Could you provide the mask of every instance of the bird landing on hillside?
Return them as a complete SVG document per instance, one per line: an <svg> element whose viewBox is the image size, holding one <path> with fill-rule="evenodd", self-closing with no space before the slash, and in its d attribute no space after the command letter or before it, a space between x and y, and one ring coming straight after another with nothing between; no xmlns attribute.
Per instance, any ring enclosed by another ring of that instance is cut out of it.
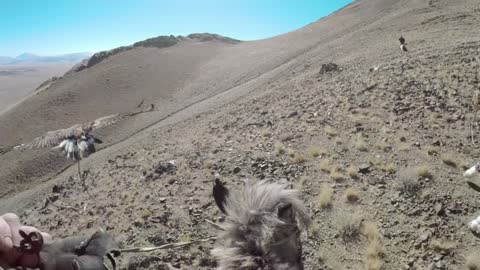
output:
<svg viewBox="0 0 480 270"><path fill-rule="evenodd" d="M30 143L17 145L12 149L19 150L41 148L46 148L59 149L63 151L68 159L71 159L77 161L79 174L81 179L80 166L79 161L83 158L87 157L92 153L96 152L95 145L97 143L102 143L102 141L91 134L93 130L99 129L129 118L139 114L155 111L155 105L151 104L147 109L146 109L125 113L120 113L102 117L90 122L74 125L68 128L48 132L42 136L33 139Z"/></svg>
<svg viewBox="0 0 480 270"><path fill-rule="evenodd" d="M402 35L399 39L400 45L400 47L402 54L407 52L409 50L406 47L406 41L403 37Z"/></svg>

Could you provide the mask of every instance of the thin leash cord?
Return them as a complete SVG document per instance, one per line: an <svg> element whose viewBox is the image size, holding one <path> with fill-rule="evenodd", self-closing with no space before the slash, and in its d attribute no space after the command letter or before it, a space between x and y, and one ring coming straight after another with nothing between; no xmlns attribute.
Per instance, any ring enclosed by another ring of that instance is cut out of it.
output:
<svg viewBox="0 0 480 270"><path fill-rule="evenodd" d="M115 257L119 257L123 253L134 253L149 252L157 250L169 249L178 248L189 246L193 244L212 241L217 239L217 237L209 237L207 238L201 239L185 242L171 243L159 246L147 247L139 247L120 249L114 249L108 252L107 252L106 256L112 264L112 268L108 267L107 264L103 263L105 269L110 270L116 270L117 265L116 262Z"/></svg>
<svg viewBox="0 0 480 270"><path fill-rule="evenodd" d="M184 247L189 246L193 244L212 241L217 239L217 237L209 237L207 238L190 241L185 242L171 243L159 246L147 247L138 247L121 249L117 249L111 250L111 253L116 257L123 253L131 253L148 252L165 249L176 248Z"/></svg>

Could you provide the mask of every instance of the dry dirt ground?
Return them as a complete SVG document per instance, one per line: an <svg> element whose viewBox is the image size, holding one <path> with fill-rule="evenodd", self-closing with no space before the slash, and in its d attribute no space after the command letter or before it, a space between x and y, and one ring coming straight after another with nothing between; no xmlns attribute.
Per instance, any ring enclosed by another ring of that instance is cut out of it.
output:
<svg viewBox="0 0 480 270"><path fill-rule="evenodd" d="M57 237L88 233L101 226L112 232L124 247L157 245L215 235L215 230L203 219L221 220L221 213L215 207L211 193L213 180L218 177L232 187L241 184L243 179L287 180L303 192L315 223L308 238L304 236L306 269L467 269L467 261L480 260L480 241L469 232L467 222L480 214L479 194L467 188L461 173L479 159L479 125L475 123L476 143L472 145L469 128L472 111L471 98L474 90L479 90L480 44L480 6L477 1L397 1L359 0L340 11L300 30L270 40L242 43L221 48L222 52L253 51L257 65L251 69L262 74L249 74L243 66L222 59L234 56L220 53L203 64L205 73L216 70L206 77L196 77L173 95L177 97L193 93L184 89L192 86L218 83L227 85L230 78L240 79L229 87L212 88L213 97L193 100L190 106L177 107L165 116L138 123L137 131L149 122L156 124L100 151L82 162L87 193L73 166L58 173L59 168L52 168L50 180L42 178L30 185L15 185L24 192L12 192L14 185L6 185L0 211L17 211L27 223L48 231ZM122 269L169 269L165 264L181 269L214 269L215 263L209 253L213 243L204 243L184 249L121 257ZM309 46L290 51L282 61L269 58L283 54L262 50L271 46L273 51L279 50L281 41L290 41L291 48L301 36ZM405 36L409 53L401 55L397 41L400 34ZM176 171L164 171L165 163L176 160ZM3 155L4 159L28 154L10 152ZM135 121L116 128L134 130ZM51 197L56 203L45 206L46 197ZM51 193L54 185L60 188L59 196ZM338 24L341 30L325 31ZM241 79L234 71L243 71Z"/></svg>

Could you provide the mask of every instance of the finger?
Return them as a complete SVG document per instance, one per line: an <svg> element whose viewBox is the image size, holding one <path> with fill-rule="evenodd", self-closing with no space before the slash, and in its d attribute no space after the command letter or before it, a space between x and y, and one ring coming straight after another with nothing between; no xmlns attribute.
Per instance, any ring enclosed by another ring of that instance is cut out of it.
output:
<svg viewBox="0 0 480 270"><path fill-rule="evenodd" d="M11 233L10 227L6 221L1 217L0 218L0 252L5 252L10 251L13 246L13 241Z"/></svg>
<svg viewBox="0 0 480 270"><path fill-rule="evenodd" d="M53 239L51 235L47 233L43 232L41 232L41 234L44 240L44 243L49 243L53 242Z"/></svg>
<svg viewBox="0 0 480 270"><path fill-rule="evenodd" d="M2 216L2 217L8 225L10 229L10 235L12 236L13 244L17 246L22 238L19 234L19 230L21 226L20 221L18 216L12 213L8 213Z"/></svg>

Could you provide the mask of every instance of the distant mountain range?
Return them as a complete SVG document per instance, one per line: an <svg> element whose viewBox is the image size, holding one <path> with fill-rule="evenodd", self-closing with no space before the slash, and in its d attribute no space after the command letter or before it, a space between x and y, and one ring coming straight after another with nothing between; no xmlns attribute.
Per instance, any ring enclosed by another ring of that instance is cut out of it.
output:
<svg viewBox="0 0 480 270"><path fill-rule="evenodd" d="M85 52L80 53L75 53L59 55L51 56L42 56L30 53L24 53L15 57L10 57L0 56L0 64L6 65L10 64L29 63L48 63L71 62L78 62L86 58L88 58L93 54Z"/></svg>

